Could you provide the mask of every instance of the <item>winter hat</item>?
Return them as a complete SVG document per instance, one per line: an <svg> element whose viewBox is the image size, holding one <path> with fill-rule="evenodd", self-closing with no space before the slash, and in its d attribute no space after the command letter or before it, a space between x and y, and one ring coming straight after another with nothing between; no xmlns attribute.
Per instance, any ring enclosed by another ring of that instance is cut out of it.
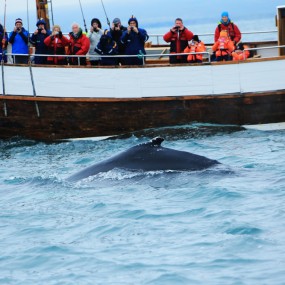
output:
<svg viewBox="0 0 285 285"><path fill-rule="evenodd" d="M129 23L133 21L136 22L136 26L138 27L138 22L137 18L132 15L128 22L129 26L131 24Z"/></svg>
<svg viewBox="0 0 285 285"><path fill-rule="evenodd" d="M227 11L223 11L225 12L222 12L221 16L222 18L225 17L229 17L229 13Z"/></svg>
<svg viewBox="0 0 285 285"><path fill-rule="evenodd" d="M102 25L99 19L95 18L94 17L91 21L91 25L92 27L94 23L97 23L99 28L101 29L102 27Z"/></svg>
<svg viewBox="0 0 285 285"><path fill-rule="evenodd" d="M115 18L113 21L114 24L118 24L122 22L121 21L119 18Z"/></svg>
<svg viewBox="0 0 285 285"><path fill-rule="evenodd" d="M198 42L200 42L198 35L194 35L192 40Z"/></svg>
<svg viewBox="0 0 285 285"><path fill-rule="evenodd" d="M244 46L243 43L239 43L237 46L237 50L244 50Z"/></svg>
<svg viewBox="0 0 285 285"><path fill-rule="evenodd" d="M44 19L42 18L40 18L37 22L36 26L39 27L37 26L42 25L46 26L46 23Z"/></svg>
<svg viewBox="0 0 285 285"><path fill-rule="evenodd" d="M17 18L15 21L15 26L18 22L19 23L23 24L23 22L21 18Z"/></svg>

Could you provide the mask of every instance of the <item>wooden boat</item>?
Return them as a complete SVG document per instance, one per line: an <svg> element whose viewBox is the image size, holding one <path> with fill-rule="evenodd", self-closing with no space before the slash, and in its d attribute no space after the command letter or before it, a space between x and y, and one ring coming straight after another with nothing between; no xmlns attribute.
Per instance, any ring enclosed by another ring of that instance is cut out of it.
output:
<svg viewBox="0 0 285 285"><path fill-rule="evenodd" d="M0 95L0 103L3 107L0 117L0 139L18 136L42 140L49 140L116 135L148 128L178 125L199 122L238 125L247 125L285 122L285 56L280 55L276 57L253 59L242 62L214 63L199 65L170 65L166 63L150 62L140 67L65 67L23 66L7 65L3 66L4 74L5 94Z"/></svg>

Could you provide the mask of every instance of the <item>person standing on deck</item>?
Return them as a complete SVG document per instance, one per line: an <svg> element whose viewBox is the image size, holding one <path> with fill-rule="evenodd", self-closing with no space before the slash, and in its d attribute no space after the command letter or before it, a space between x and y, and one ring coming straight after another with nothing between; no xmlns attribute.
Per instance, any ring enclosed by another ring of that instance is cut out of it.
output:
<svg viewBox="0 0 285 285"><path fill-rule="evenodd" d="M100 65L99 64L101 59L99 55L95 50L99 42L101 37L103 34L102 26L100 20L96 18L93 18L91 22L91 26L90 30L88 34L88 37L90 41L90 45L89 54L90 55L89 59L92 66Z"/></svg>
<svg viewBox="0 0 285 285"><path fill-rule="evenodd" d="M37 25L36 23L37 28L33 34L30 39L30 43L34 46L35 46L35 54L47 54L48 52L47 46L44 43L45 39L51 34L51 31L46 29L46 24L45 20L41 18L41 19L38 20ZM35 64L46 64L47 62L47 57L42 57L36 56L35 59Z"/></svg>
<svg viewBox="0 0 285 285"><path fill-rule="evenodd" d="M2 61L2 58L6 64L7 60L7 56L4 54L3 54L7 47L8 43L8 39L7 34L2 25L0 23L0 61Z"/></svg>
<svg viewBox="0 0 285 285"><path fill-rule="evenodd" d="M18 18L15 21L15 25L14 29L9 35L9 43L12 44L12 54L14 54L14 63L19 64L27 64L28 62L28 56L29 50L28 46L29 38L29 31L26 30L23 26L23 24L22 19ZM20 54L24 55L25 56L21 56Z"/></svg>
<svg viewBox="0 0 285 285"><path fill-rule="evenodd" d="M180 17L175 20L175 26L171 28L169 32L164 35L164 41L171 44L170 45L170 53L173 54L179 53L183 53L185 49L188 45L188 42L192 40L193 36L193 33L184 26L183 21ZM182 63L187 63L187 55L185 56L177 55L179 56L170 56L169 60L171 64Z"/></svg>
<svg viewBox="0 0 285 285"><path fill-rule="evenodd" d="M122 44L121 39L123 32L124 32L128 29L121 24L121 20L119 18L115 18L112 23L112 26L110 30L110 34L112 38L116 43L118 48L118 54L120 55L124 55L125 53L125 46ZM123 58L118 58L117 60L118 64L122 64L123 62Z"/></svg>
<svg viewBox="0 0 285 285"><path fill-rule="evenodd" d="M229 17L229 13L227 12L222 12L221 16L221 20L218 24L217 29L216 27L215 33L214 42L217 42L220 36L220 32L226 30L232 42L236 45L241 41L241 33L238 27L233 23Z"/></svg>
<svg viewBox="0 0 285 285"><path fill-rule="evenodd" d="M70 43L68 38L63 35L61 29L59 25L54 25L52 29L52 34L45 39L44 42L48 49L48 54L53 55L65 55ZM65 57L57 57L49 56L47 59L47 63L49 64L62 65L66 65L67 63L67 58Z"/></svg>
<svg viewBox="0 0 285 285"><path fill-rule="evenodd" d="M124 58L123 62L124 62L125 65L143 65L143 55L147 54L144 47L145 43L149 38L148 34L147 33L145 29L139 28L138 21L133 15L129 20L128 23L129 25L126 31L123 32L121 39L121 43L124 45L125 49L125 55L136 55L139 57L132 57Z"/></svg>
<svg viewBox="0 0 285 285"><path fill-rule="evenodd" d="M95 49L96 52L102 55L104 55L105 56L101 58L101 63L104 67L105 66L117 65L117 60L113 56L118 54L118 48L117 44L113 39L111 36L110 32L107 30L105 30L104 33L101 38L99 43ZM104 57L107 56L109 57Z"/></svg>
<svg viewBox="0 0 285 285"><path fill-rule="evenodd" d="M69 54L72 55L78 55L82 56L87 54L90 48L90 41L88 37L84 34L83 34L82 30L79 25L80 24L74 23L72 26L72 33L71 31L69 35L70 37L70 45ZM81 57L79 58L73 57L71 58L70 59L70 63L73 65L78 65L78 64L82 65L86 65L86 57Z"/></svg>

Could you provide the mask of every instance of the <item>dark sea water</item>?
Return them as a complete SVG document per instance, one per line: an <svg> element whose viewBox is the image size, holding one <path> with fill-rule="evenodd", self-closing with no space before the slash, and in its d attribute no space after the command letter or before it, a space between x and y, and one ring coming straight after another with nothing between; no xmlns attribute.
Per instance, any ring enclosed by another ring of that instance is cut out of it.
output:
<svg viewBox="0 0 285 285"><path fill-rule="evenodd" d="M104 141L72 141L56 143L46 143L20 139L0 141L0 250L0 284L77 284L243 284L285 284L285 131L264 132L233 127L224 127L201 125L193 125L181 127L151 130ZM224 163L224 168L197 172L154 172L146 173L115 170L89 178L74 184L66 182L68 175L139 143L145 142L157 135L165 137L164 146L203 155Z"/></svg>

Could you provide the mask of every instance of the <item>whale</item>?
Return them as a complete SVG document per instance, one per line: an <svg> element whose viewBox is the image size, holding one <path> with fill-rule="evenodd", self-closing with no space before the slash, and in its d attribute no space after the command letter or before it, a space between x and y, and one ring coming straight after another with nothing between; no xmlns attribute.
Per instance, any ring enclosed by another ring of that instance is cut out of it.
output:
<svg viewBox="0 0 285 285"><path fill-rule="evenodd" d="M165 171L169 170L176 171L194 171L205 170L221 163L216 160L213 160L206 157L188 152L168 148L161 146L164 139L160 137L157 137L148 142L134 146L112 157L88 167L74 174L67 179L70 182L75 182L103 172L107 172L114 169L121 169L133 171Z"/></svg>

